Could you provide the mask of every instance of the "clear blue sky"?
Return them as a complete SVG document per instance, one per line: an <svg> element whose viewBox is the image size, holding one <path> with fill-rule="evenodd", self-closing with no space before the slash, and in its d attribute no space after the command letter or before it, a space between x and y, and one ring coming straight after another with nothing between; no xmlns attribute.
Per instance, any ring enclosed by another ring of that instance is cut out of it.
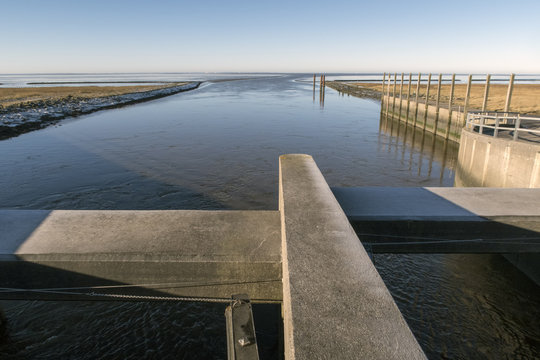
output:
<svg viewBox="0 0 540 360"><path fill-rule="evenodd" d="M71 72L189 72L242 71L295 72L357 72L390 71L497 72L540 73L540 0L440 1L435 0L399 1L326 0L218 1L58 0L0 0L0 73Z"/></svg>

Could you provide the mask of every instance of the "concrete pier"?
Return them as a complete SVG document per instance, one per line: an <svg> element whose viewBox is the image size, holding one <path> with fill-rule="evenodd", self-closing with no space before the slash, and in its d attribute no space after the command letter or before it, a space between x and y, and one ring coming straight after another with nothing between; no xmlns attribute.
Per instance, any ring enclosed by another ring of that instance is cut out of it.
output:
<svg viewBox="0 0 540 360"><path fill-rule="evenodd" d="M214 297L228 298L234 293L248 293L253 301L280 301L282 297L281 284L280 214L275 211L78 211L0 210L0 287L29 289L115 286L117 288L79 289L71 291L140 295ZM63 299L62 293L16 292L0 292L0 299ZM76 298L90 300L81 295Z"/></svg>
<svg viewBox="0 0 540 360"><path fill-rule="evenodd" d="M280 207L282 231L283 299L285 354L287 359L355 359L359 358L374 359L425 359L424 354L408 327L391 296L311 156L305 155L285 155L280 157Z"/></svg>

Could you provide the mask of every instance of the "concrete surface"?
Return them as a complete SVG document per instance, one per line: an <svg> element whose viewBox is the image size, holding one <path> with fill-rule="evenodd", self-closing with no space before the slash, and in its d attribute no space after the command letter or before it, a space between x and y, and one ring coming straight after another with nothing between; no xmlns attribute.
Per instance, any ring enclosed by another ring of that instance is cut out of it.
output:
<svg viewBox="0 0 540 360"><path fill-rule="evenodd" d="M490 135L482 135L463 128L461 138L455 180L455 187L509 187L540 188L540 144L527 141L514 141L502 138L496 138Z"/></svg>
<svg viewBox="0 0 540 360"><path fill-rule="evenodd" d="M522 253L540 252L540 189L461 188L410 188L361 187L357 188L334 188L333 192L366 247L374 253Z"/></svg>
<svg viewBox="0 0 540 360"><path fill-rule="evenodd" d="M425 359L424 354L406 323L387 289L311 156L305 155L285 155L280 157L280 205L282 229L283 292L284 337L286 359Z"/></svg>
<svg viewBox="0 0 540 360"><path fill-rule="evenodd" d="M481 218L499 216L540 216L540 189L502 188L470 188L426 187L422 188L410 187L356 187L354 188L333 188L334 193L347 216L353 220L376 220L380 219L393 220L468 220L475 221Z"/></svg>
<svg viewBox="0 0 540 360"><path fill-rule="evenodd" d="M138 289L130 289L129 293L219 297L229 297L235 293L247 293L254 301L281 300L280 217L276 211L66 211L0 210L0 287L31 288L53 288L77 286L122 285L146 284ZM0 298L26 297L33 294L12 294L0 293ZM119 293L125 290L114 290Z"/></svg>

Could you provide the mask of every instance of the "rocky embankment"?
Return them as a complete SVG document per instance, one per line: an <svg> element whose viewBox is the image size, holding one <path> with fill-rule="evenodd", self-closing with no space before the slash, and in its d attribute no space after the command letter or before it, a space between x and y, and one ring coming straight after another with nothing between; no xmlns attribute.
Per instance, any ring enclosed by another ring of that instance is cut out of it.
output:
<svg viewBox="0 0 540 360"><path fill-rule="evenodd" d="M192 82L148 91L134 92L120 95L104 96L90 98L74 96L69 96L59 99L46 99L21 103L5 106L0 105L0 140L16 136L34 130L40 129L58 122L58 121L67 117L73 117L94 112L100 110L114 108L150 100L155 99L198 88L201 82Z"/></svg>
<svg viewBox="0 0 540 360"><path fill-rule="evenodd" d="M373 89L343 82L337 81L327 81L326 86L343 93L354 96L364 98L368 98L376 100L380 100L381 95L380 91Z"/></svg>

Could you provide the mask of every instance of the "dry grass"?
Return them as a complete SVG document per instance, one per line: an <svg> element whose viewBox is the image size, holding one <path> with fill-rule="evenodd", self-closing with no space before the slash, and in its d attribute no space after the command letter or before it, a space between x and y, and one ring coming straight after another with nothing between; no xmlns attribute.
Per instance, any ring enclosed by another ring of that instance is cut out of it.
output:
<svg viewBox="0 0 540 360"><path fill-rule="evenodd" d="M528 114L540 115L540 84L515 84L511 100L510 111ZM505 105L507 90L507 84L490 84L487 106L487 111L503 111ZM471 93L469 101L469 110L480 110L483 104L485 84L473 84L471 88ZM453 105L463 107L467 84L455 84ZM450 95L450 84L443 84L441 87L440 106L448 107ZM356 83L357 86L367 88L381 92L381 84L371 83ZM431 83L430 90L430 101L436 101L438 85L436 81ZM427 84L422 83L419 92L419 99L424 100L426 92ZM411 84L411 99L415 99L416 95L416 84ZM403 97L407 96L408 83L403 85ZM396 87L396 93L399 94L400 83ZM390 86L390 95L393 91L393 85Z"/></svg>
<svg viewBox="0 0 540 360"><path fill-rule="evenodd" d="M121 95L131 93L141 92L164 88L186 84L184 83L173 83L175 84L157 85L118 86L67 86L45 87L9 88L0 88L0 105L5 106L15 105L45 100L61 100L69 97L84 98L93 98L116 95Z"/></svg>

